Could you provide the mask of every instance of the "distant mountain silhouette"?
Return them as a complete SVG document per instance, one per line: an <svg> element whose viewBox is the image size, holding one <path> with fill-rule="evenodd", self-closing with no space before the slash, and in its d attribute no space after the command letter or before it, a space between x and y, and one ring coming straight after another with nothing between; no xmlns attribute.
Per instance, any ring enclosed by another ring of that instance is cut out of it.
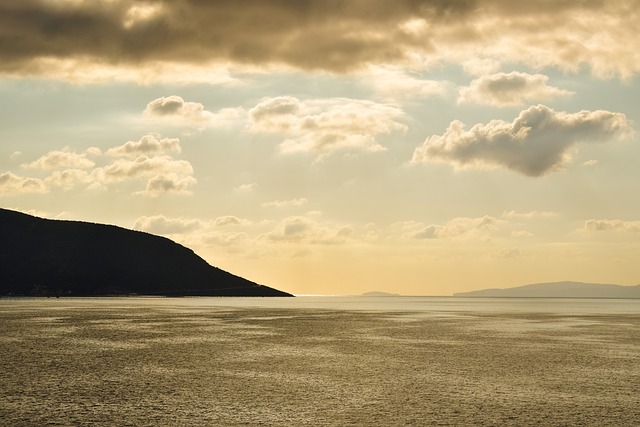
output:
<svg viewBox="0 0 640 427"><path fill-rule="evenodd" d="M360 295L363 296L373 296L378 297L397 296L401 296L398 294L394 293L390 293L378 291L369 291L371 292L366 292Z"/></svg>
<svg viewBox="0 0 640 427"><path fill-rule="evenodd" d="M249 281L212 266L189 249L166 238L115 226L74 221L48 220L5 209L0 209L0 295L67 296L142 295L183 296L292 296L287 293Z"/></svg>
<svg viewBox="0 0 640 427"><path fill-rule="evenodd" d="M488 289L468 292L454 293L453 296L468 297L523 297L576 298L640 298L640 285L634 286L625 286L609 284L597 284L565 281L565 282L544 283L532 284L512 288L498 289Z"/></svg>

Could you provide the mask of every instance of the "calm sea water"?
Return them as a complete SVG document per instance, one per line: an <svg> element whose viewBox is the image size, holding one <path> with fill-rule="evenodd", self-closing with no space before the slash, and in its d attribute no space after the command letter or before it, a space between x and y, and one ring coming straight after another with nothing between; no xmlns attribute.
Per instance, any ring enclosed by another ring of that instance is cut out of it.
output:
<svg viewBox="0 0 640 427"><path fill-rule="evenodd" d="M293 299L267 298L190 298L0 299L0 426L58 426L118 425L125 426L346 425L583 425L640 426L640 300L538 299L479 299L408 297L301 297Z"/></svg>

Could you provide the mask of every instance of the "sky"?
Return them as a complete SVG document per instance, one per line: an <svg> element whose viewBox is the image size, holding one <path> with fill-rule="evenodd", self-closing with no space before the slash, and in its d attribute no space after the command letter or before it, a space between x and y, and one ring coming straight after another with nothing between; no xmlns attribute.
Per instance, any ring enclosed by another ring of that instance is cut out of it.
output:
<svg viewBox="0 0 640 427"><path fill-rule="evenodd" d="M539 0L535 2L452 0L217 0L3 0L0 6L0 206L45 217L107 223L168 237L193 249L211 264L254 281L296 294L357 294L375 290L411 295L446 295L469 290L565 280L633 285L640 283L640 138L637 131L640 120L640 0Z"/></svg>

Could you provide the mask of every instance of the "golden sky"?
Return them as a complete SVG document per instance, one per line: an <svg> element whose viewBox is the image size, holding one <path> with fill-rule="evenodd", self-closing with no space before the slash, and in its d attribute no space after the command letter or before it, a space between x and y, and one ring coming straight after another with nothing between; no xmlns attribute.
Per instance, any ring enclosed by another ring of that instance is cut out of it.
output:
<svg viewBox="0 0 640 427"><path fill-rule="evenodd" d="M640 284L640 151L637 129L640 113L640 30L640 1L542 0L525 4L504 0L361 0L247 1L7 0L0 3L0 206L46 217L103 222L163 235L190 247L212 264L258 282L297 294L355 294L375 290L414 295L445 295L468 290L564 280L627 284Z"/></svg>

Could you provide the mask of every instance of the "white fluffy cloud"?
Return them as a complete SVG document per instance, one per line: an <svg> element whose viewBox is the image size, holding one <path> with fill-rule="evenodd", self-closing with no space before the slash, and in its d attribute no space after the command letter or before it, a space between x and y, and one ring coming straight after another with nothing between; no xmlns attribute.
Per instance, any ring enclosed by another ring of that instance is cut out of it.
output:
<svg viewBox="0 0 640 427"><path fill-rule="evenodd" d="M449 163L457 167L480 168L506 168L528 176L537 177L561 169L571 159L571 149L582 143L604 143L612 140L628 138L633 131L624 114L600 110L594 111L582 111L575 113L557 112L543 105L537 105L524 110L511 123L500 120L494 120L486 124L476 124L469 131L461 121L452 121L443 135L434 135L427 138L422 146L415 150L412 161L416 163L435 162Z"/></svg>
<svg viewBox="0 0 640 427"><path fill-rule="evenodd" d="M278 146L282 153L303 152L329 153L341 149L352 149L362 151L382 151L386 149L376 141L376 137L396 131L405 131L407 126L398 121L403 115L402 109L392 106L368 101L339 98L302 101L294 97L285 96L265 99L249 111L249 131L254 132L278 133L289 137Z"/></svg>
<svg viewBox="0 0 640 427"><path fill-rule="evenodd" d="M169 156L161 156L149 157L142 155L132 159L118 159L100 170L106 181L120 181L132 178L164 176L166 175L189 176L193 174L193 169L190 163L184 160L176 160Z"/></svg>
<svg viewBox="0 0 640 427"><path fill-rule="evenodd" d="M164 174L160 175L155 175L148 180L145 191L134 193L151 197L157 197L164 194L170 193L192 195L191 187L197 183L197 180L191 176L183 176L176 174Z"/></svg>
<svg viewBox="0 0 640 427"><path fill-rule="evenodd" d="M51 151L32 162L22 164L21 167L29 169L40 169L44 170L51 169L69 168L80 169L88 169L94 167L95 163L86 157L88 153L75 153L66 148L61 151Z"/></svg>
<svg viewBox="0 0 640 427"><path fill-rule="evenodd" d="M248 183L246 184L242 184L237 187L234 188L234 192L235 191L242 193L249 193L254 191L257 187L257 183Z"/></svg>
<svg viewBox="0 0 640 427"><path fill-rule="evenodd" d="M137 141L129 141L122 145L111 148L105 153L118 159L103 167L96 169L93 173L103 182L115 182L133 179L144 178L148 179L145 189L134 194L152 197L157 197L163 194L171 193L178 194L191 194L191 189L198 181L193 177L194 171L192 166L188 161L175 159L167 153L181 153L180 139L174 138L162 138L156 134L151 133L144 136Z"/></svg>
<svg viewBox="0 0 640 427"><path fill-rule="evenodd" d="M148 103L143 115L152 118L157 118L161 124L169 120L174 124L180 125L213 126L226 126L236 122L244 116L245 112L241 107L235 108L224 108L215 113L206 110L203 104L195 102L185 101L182 97L175 95L158 98Z"/></svg>
<svg viewBox="0 0 640 427"><path fill-rule="evenodd" d="M52 170L47 177L23 177L7 171L0 176L0 195L5 195L36 192L43 193L58 189L67 191L75 188L96 189L105 189L114 184L130 181L146 181L145 189L133 194L155 197L168 193L181 194L190 194L193 186L197 183L192 165L187 161L174 158L166 153L180 151L179 139L163 138L155 134L147 134L137 141L129 141L122 145L110 148L104 156L100 149L92 146L83 153L75 153L68 148L58 151L51 151L32 162L21 165L24 169ZM87 156L92 156L95 160L90 160Z"/></svg>
<svg viewBox="0 0 640 427"><path fill-rule="evenodd" d="M11 172L5 172L0 175L0 195L8 195L30 193L42 193L48 191L46 184L40 179L19 176Z"/></svg>
<svg viewBox="0 0 640 427"><path fill-rule="evenodd" d="M517 72L510 73L499 73L482 77L472 81L469 86L459 89L458 103L474 103L498 106L519 106L526 102L547 100L560 96L567 96L573 93L548 85L548 77L540 74L532 74Z"/></svg>
<svg viewBox="0 0 640 427"><path fill-rule="evenodd" d="M259 239L274 243L295 243L318 244L341 244L347 242L355 233L353 227L346 225L338 225L322 223L308 216L292 216L283 220L275 229L268 233L259 236Z"/></svg>
<svg viewBox="0 0 640 427"><path fill-rule="evenodd" d="M157 134L150 133L143 136L137 141L128 141L124 144L107 150L107 155L115 157L136 157L142 155L148 156L165 154L170 152L179 153L181 152L180 140L176 138L162 138Z"/></svg>
<svg viewBox="0 0 640 427"><path fill-rule="evenodd" d="M58 188L65 190L69 190L79 185L85 185L91 188L102 188L102 184L96 181L93 173L78 169L65 169L63 170L59 170L53 171L51 175L43 180L49 189Z"/></svg>

